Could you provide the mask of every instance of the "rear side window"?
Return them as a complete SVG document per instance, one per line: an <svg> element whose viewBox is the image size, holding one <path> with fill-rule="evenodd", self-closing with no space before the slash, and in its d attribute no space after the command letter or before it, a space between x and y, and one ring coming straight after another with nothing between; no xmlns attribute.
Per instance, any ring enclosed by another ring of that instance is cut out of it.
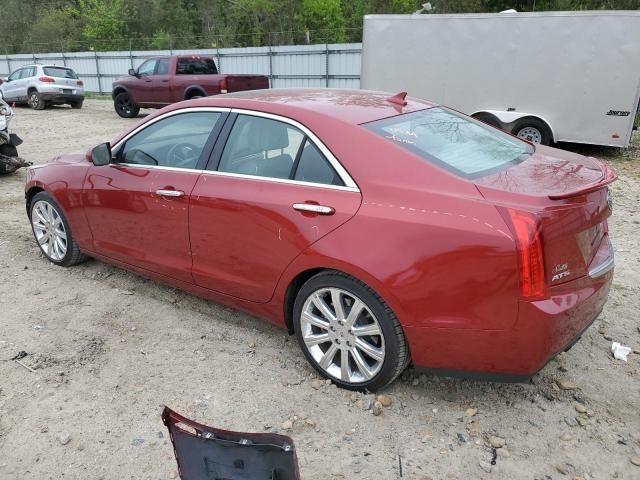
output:
<svg viewBox="0 0 640 480"><path fill-rule="evenodd" d="M177 67L177 74L217 74L218 72L215 63L213 59L204 57L190 58L183 58L178 58Z"/></svg>
<svg viewBox="0 0 640 480"><path fill-rule="evenodd" d="M74 71L70 68L58 67L43 67L44 74L48 76L60 78L64 78L77 79L78 77Z"/></svg>
<svg viewBox="0 0 640 480"><path fill-rule="evenodd" d="M307 139L300 155L295 173L294 179L300 181L322 184L344 186L344 184L328 161L315 145Z"/></svg>
<svg viewBox="0 0 640 480"><path fill-rule="evenodd" d="M497 172L528 158L535 151L531 145L473 119L440 107L435 107L369 123L364 126L377 134L425 159L465 178L475 178Z"/></svg>

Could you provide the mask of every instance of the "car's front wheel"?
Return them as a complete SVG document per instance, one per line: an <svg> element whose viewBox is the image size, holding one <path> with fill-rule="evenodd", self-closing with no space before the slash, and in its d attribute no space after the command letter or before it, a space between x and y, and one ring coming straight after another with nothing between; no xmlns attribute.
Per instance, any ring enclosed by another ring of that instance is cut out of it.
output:
<svg viewBox="0 0 640 480"><path fill-rule="evenodd" d="M47 259L56 265L69 266L79 263L87 258L80 250L72 235L68 222L61 209L52 197L47 192L38 192L31 201L30 210L30 217L33 234L40 249Z"/></svg>
<svg viewBox="0 0 640 480"><path fill-rule="evenodd" d="M351 276L339 272L327 271L315 275L302 286L295 300L293 314L296 337L306 357L316 370L341 387L354 390L376 390L389 384L405 369L409 359L409 350L401 327L391 308L369 287Z"/></svg>

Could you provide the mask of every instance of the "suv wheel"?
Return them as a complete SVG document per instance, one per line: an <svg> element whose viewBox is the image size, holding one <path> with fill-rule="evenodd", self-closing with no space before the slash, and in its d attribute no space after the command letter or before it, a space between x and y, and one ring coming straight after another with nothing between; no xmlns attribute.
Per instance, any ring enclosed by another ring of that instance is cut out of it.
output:
<svg viewBox="0 0 640 480"><path fill-rule="evenodd" d="M37 90L32 90L29 94L28 102L31 107L35 110L43 110L46 106L44 101Z"/></svg>

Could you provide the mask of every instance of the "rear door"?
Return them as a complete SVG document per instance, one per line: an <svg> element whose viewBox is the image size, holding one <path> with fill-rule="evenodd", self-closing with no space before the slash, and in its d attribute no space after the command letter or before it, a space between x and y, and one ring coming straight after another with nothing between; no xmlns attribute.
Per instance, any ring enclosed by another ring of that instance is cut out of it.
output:
<svg viewBox="0 0 640 480"><path fill-rule="evenodd" d="M238 112L230 116L216 147L213 162L199 179L193 191L190 206L190 233L193 256L193 278L198 285L229 295L256 302L266 302L271 298L281 274L290 262L306 248L353 217L361 204L361 195L354 181L320 141L307 128L289 119L256 112Z"/></svg>

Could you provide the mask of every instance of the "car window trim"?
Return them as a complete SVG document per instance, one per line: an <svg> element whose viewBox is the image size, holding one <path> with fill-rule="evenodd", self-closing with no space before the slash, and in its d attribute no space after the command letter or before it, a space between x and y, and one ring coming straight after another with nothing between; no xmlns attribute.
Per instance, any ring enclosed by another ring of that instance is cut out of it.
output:
<svg viewBox="0 0 640 480"><path fill-rule="evenodd" d="M222 172L218 170L221 157L232 127L225 128L225 135L220 135L218 139L218 144L222 144L221 148L217 146L214 150L215 156L211 159L203 173L207 174L227 176L241 178L259 179L265 181L270 181L278 183L288 183L314 186L349 191L360 192L359 188L347 171L318 137L308 128L299 122L290 118L275 114L254 110L232 108L231 113L234 123L237 115L246 115L265 118L286 123L300 130L305 136L307 140L313 143L324 156L345 185L332 185L319 183L307 182L290 179L279 179L279 178L240 174L228 172Z"/></svg>
<svg viewBox="0 0 640 480"><path fill-rule="evenodd" d="M112 151L116 151L120 148L124 146L129 139L146 128L161 120L185 113L202 112L222 113L221 117L218 119L205 144L195 168L183 168L154 165L145 165L122 162L118 162L110 165L118 165L132 167L139 167L177 171L202 172L204 169L224 125L225 125L231 109L220 107L191 107L178 110L174 110L158 116L139 126L122 138L112 146Z"/></svg>

